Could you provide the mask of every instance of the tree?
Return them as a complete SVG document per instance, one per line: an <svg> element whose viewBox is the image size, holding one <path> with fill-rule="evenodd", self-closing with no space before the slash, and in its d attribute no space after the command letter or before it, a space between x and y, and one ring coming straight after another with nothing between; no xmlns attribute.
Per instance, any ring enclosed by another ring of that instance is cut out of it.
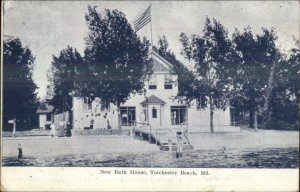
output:
<svg viewBox="0 0 300 192"><path fill-rule="evenodd" d="M68 47L64 49L60 52L59 56L53 56L51 72L49 75L49 79L51 82L53 89L54 95L51 102L57 109L63 112L68 111L70 116L69 122L72 124L71 110L73 106L71 93L74 93L77 85L78 87L80 83L80 75L84 69L83 65L84 65L83 59L76 49L71 48L73 47L68 46Z"/></svg>
<svg viewBox="0 0 300 192"><path fill-rule="evenodd" d="M145 38L142 42L128 22L123 13L117 10L107 10L102 14L96 10L96 7L88 6L88 12L85 17L88 26L89 32L86 38L86 46L84 58L88 65L90 70L90 80L85 82L81 87L85 87L85 90L79 89L79 92L83 95L89 96L91 94L100 98L107 103L113 103L118 107L119 123L119 129L120 127L120 105L126 101L130 96L131 94L142 93L145 79L148 78L152 71L152 67L149 55L149 43Z"/></svg>
<svg viewBox="0 0 300 192"><path fill-rule="evenodd" d="M20 126L19 130L29 128L31 125L31 120L35 117L36 113L37 106L36 89L37 87L32 78L32 74L34 63L34 57L30 49L23 46L19 38L12 38L4 41L3 50L3 124L4 129L8 129L7 121L16 118L18 127Z"/></svg>
<svg viewBox="0 0 300 192"><path fill-rule="evenodd" d="M299 75L300 67L300 59L299 42L296 42L297 47L290 50L289 55L283 55L282 59L276 66L274 73L273 89L272 90L269 101L270 101L269 113L270 119L266 124L266 128L281 129L299 129L298 110L299 97L300 79Z"/></svg>
<svg viewBox="0 0 300 192"><path fill-rule="evenodd" d="M180 36L180 40L183 46L183 50L182 53L184 57L195 62L196 74L196 79L194 82L194 98L202 97L206 106L209 106L210 110L210 127L212 134L214 131L213 118L215 108L225 109L229 102L228 96L230 95L231 84L235 66L233 61L234 55L231 43L228 37L228 33L222 24L213 18L213 23L207 16L202 37L198 35L192 35L190 40L183 32Z"/></svg>
<svg viewBox="0 0 300 192"><path fill-rule="evenodd" d="M243 104L245 109L249 110L249 127L253 127L257 130L257 120L258 112L263 113L266 118L268 115L267 113L270 95L272 91L274 75L275 68L279 61L280 61L281 55L275 43L277 39L276 33L274 29L269 30L263 28L263 34L254 36L250 27L244 29L243 34L236 30L233 36L233 41L236 53L239 57L239 65L238 72L236 76L235 81L236 89L240 90L240 95L243 99Z"/></svg>
<svg viewBox="0 0 300 192"><path fill-rule="evenodd" d="M178 75L178 92L177 96L179 97L183 97L188 100L192 98L193 92L193 88L192 84L194 81L195 77L192 71L187 68L183 63L178 60L177 59L173 52L169 48L169 44L165 36L161 36L163 37L160 37L158 43L158 47L154 46L153 49L156 52L162 57L168 61L174 66L173 71L175 73Z"/></svg>

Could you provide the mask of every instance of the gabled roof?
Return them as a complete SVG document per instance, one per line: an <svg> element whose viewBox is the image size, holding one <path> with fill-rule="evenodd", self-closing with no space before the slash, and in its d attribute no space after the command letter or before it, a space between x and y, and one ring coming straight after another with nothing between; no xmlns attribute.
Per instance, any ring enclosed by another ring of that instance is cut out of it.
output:
<svg viewBox="0 0 300 192"><path fill-rule="evenodd" d="M38 114L41 114L52 113L54 110L55 109L54 106L47 104L46 103L44 108L39 108L37 111Z"/></svg>
<svg viewBox="0 0 300 192"><path fill-rule="evenodd" d="M140 103L143 104L166 104L163 100L153 95L151 95L151 96L147 98L142 102Z"/></svg>
<svg viewBox="0 0 300 192"><path fill-rule="evenodd" d="M153 65L153 69L154 73L155 71L172 72L173 66L173 65L158 54L156 52L152 51L151 53Z"/></svg>

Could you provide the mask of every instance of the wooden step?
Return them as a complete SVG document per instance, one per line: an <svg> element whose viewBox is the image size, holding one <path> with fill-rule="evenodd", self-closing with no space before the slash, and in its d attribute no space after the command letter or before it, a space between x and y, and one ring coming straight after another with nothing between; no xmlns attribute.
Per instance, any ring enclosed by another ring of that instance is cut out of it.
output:
<svg viewBox="0 0 300 192"><path fill-rule="evenodd" d="M184 144L183 147L183 151L188 150L192 150L193 148L194 147L190 144ZM169 145L161 145L160 148L161 151L169 151ZM172 151L177 151L177 145L172 145Z"/></svg>

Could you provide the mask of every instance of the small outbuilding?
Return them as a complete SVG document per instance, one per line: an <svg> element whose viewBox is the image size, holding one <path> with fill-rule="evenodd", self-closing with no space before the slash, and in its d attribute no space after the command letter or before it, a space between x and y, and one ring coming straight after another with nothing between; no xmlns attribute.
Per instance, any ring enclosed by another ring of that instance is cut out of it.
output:
<svg viewBox="0 0 300 192"><path fill-rule="evenodd" d="M54 106L51 105L47 103L43 103L39 108L37 111L37 113L39 117L39 128L43 130L49 130L51 129L50 126L52 123L54 119Z"/></svg>

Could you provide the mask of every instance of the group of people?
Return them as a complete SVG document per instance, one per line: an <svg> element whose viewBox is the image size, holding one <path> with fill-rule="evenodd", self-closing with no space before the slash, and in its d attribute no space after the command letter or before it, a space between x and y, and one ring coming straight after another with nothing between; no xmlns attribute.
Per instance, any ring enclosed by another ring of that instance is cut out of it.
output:
<svg viewBox="0 0 300 192"><path fill-rule="evenodd" d="M70 122L65 123L65 121L60 121L58 124L60 125L57 127L54 122L54 120L50 126L51 130L50 129L50 134L52 137L57 136L65 136L70 137L71 135L71 131L72 127Z"/></svg>
<svg viewBox="0 0 300 192"><path fill-rule="evenodd" d="M107 113L100 115L102 114L99 113L95 114L91 114L87 115L81 119L83 124L84 129L90 129L99 128L110 129L112 128L109 121Z"/></svg>

